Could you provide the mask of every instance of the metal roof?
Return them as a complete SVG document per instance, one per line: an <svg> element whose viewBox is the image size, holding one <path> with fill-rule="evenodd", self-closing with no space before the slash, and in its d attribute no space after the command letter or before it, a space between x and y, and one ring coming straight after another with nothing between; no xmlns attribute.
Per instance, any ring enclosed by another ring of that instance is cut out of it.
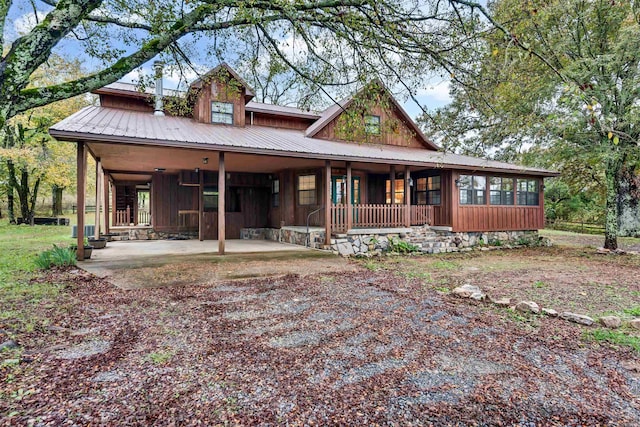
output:
<svg viewBox="0 0 640 427"><path fill-rule="evenodd" d="M271 104L261 103L250 101L245 106L246 111L285 116L290 117L297 117L316 120L321 117L320 114L314 113L316 112L302 110L296 107L282 106Z"/></svg>
<svg viewBox="0 0 640 427"><path fill-rule="evenodd" d="M112 142L126 144L136 144L171 147L183 147L244 153L350 161L459 169L505 172L518 172L533 175L554 176L555 172L472 157L434 151L426 149L364 143L353 143L323 140L306 137L302 131L256 126L238 127L200 123L188 118L168 116L155 116L149 113L120 109L91 106L83 109L51 127L49 133L59 140L94 142Z"/></svg>

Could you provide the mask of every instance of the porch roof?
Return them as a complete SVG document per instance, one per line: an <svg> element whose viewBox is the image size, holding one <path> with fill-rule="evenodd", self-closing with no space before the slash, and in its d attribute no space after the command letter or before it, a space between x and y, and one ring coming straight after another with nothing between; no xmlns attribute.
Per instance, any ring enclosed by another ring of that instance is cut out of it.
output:
<svg viewBox="0 0 640 427"><path fill-rule="evenodd" d="M51 127L49 133L59 140L90 142L104 142L166 147L178 147L241 153L330 160L348 161L458 169L516 173L522 173L530 175L555 176L556 172L478 158L418 148L365 143L361 144L317 139L306 137L303 131L256 126L237 127L199 123L189 118L168 116L156 116L148 113L119 109L91 106L83 109Z"/></svg>

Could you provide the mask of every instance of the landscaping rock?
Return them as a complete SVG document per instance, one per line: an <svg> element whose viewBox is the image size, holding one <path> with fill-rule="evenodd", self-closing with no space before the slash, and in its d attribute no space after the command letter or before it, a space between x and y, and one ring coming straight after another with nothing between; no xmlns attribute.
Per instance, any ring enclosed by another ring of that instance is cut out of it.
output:
<svg viewBox="0 0 640 427"><path fill-rule="evenodd" d="M17 348L19 348L19 346L16 341L12 340L8 340L0 344L0 351L12 349Z"/></svg>
<svg viewBox="0 0 640 427"><path fill-rule="evenodd" d="M515 307L516 311L519 311L525 313L530 313L537 314L540 312L540 308L538 304L532 301L520 301Z"/></svg>
<svg viewBox="0 0 640 427"><path fill-rule="evenodd" d="M481 290L480 288L474 285L466 284L461 286L460 286L453 289L452 294L458 297L463 298L471 298L477 300L483 300L486 296Z"/></svg>
<svg viewBox="0 0 640 427"><path fill-rule="evenodd" d="M622 322L620 318L616 316L604 316L599 318L599 323L608 328L618 328L620 327Z"/></svg>
<svg viewBox="0 0 640 427"><path fill-rule="evenodd" d="M346 242L347 243L338 243L337 246L338 251L341 256L349 256L354 255L353 247L350 243Z"/></svg>
<svg viewBox="0 0 640 427"><path fill-rule="evenodd" d="M629 326L630 326L635 329L640 329L640 318L635 318L637 319L634 319L629 322Z"/></svg>
<svg viewBox="0 0 640 427"><path fill-rule="evenodd" d="M580 324L588 326L590 326L594 323L593 319L585 315L582 315L569 312L564 312L560 314L560 318L571 322Z"/></svg>
<svg viewBox="0 0 640 427"><path fill-rule="evenodd" d="M502 307L509 307L511 304L511 299L509 298L501 298L499 299L492 299L491 302L496 305Z"/></svg>
<svg viewBox="0 0 640 427"><path fill-rule="evenodd" d="M559 313L556 310L548 308L544 308L540 311L542 311L542 313L550 317L558 317Z"/></svg>

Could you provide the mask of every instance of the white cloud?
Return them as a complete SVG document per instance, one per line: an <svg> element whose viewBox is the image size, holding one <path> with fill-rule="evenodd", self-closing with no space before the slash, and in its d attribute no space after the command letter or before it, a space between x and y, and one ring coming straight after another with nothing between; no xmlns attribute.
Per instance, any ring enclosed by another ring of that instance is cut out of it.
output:
<svg viewBox="0 0 640 427"><path fill-rule="evenodd" d="M422 97L426 97L438 102L449 103L452 99L449 92L450 90L450 85L448 81L443 81L436 84L429 84L425 87L419 90L418 91L417 95Z"/></svg>
<svg viewBox="0 0 640 427"><path fill-rule="evenodd" d="M14 29L17 34L21 36L27 34L40 22L46 17L46 13L43 11L37 11L37 15L33 12L26 13L15 19L13 23Z"/></svg>

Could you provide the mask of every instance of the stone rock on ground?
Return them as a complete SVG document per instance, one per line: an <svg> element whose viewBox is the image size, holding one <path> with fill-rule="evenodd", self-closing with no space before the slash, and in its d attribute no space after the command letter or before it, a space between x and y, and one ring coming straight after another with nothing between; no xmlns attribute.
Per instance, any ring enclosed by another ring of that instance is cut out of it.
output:
<svg viewBox="0 0 640 427"><path fill-rule="evenodd" d="M338 243L337 246L338 251L340 255L345 256L349 256L354 255L353 245L348 242L345 243Z"/></svg>
<svg viewBox="0 0 640 427"><path fill-rule="evenodd" d="M467 284L461 286L454 288L452 292L453 295L462 298L471 298L477 300L483 300L486 296L481 290L478 286Z"/></svg>
<svg viewBox="0 0 640 427"><path fill-rule="evenodd" d="M620 327L622 322L620 318L616 316L604 316L599 318L599 322L604 326L608 328L618 328Z"/></svg>
<svg viewBox="0 0 640 427"><path fill-rule="evenodd" d="M540 308L537 303L536 303L532 301L522 301L517 304L515 308L516 310L525 313L532 313L537 314L540 312Z"/></svg>
<svg viewBox="0 0 640 427"><path fill-rule="evenodd" d="M8 340L0 344L0 351L6 350L7 349L11 349L18 348L19 346L16 341L12 340Z"/></svg>
<svg viewBox="0 0 640 427"><path fill-rule="evenodd" d="M630 326L636 329L640 329L640 318L635 318L637 319L634 319L629 322L629 326Z"/></svg>
<svg viewBox="0 0 640 427"><path fill-rule="evenodd" d="M542 313L550 317L558 317L559 313L556 310L548 308L544 308L540 311L542 311Z"/></svg>
<svg viewBox="0 0 640 427"><path fill-rule="evenodd" d="M492 301L491 302L496 305L502 307L509 307L511 304L511 299L509 298L502 298L498 299L492 299Z"/></svg>
<svg viewBox="0 0 640 427"><path fill-rule="evenodd" d="M560 314L560 318L572 322L588 326L591 326L594 322L594 321L591 317L584 315L577 314L569 312L564 312Z"/></svg>

